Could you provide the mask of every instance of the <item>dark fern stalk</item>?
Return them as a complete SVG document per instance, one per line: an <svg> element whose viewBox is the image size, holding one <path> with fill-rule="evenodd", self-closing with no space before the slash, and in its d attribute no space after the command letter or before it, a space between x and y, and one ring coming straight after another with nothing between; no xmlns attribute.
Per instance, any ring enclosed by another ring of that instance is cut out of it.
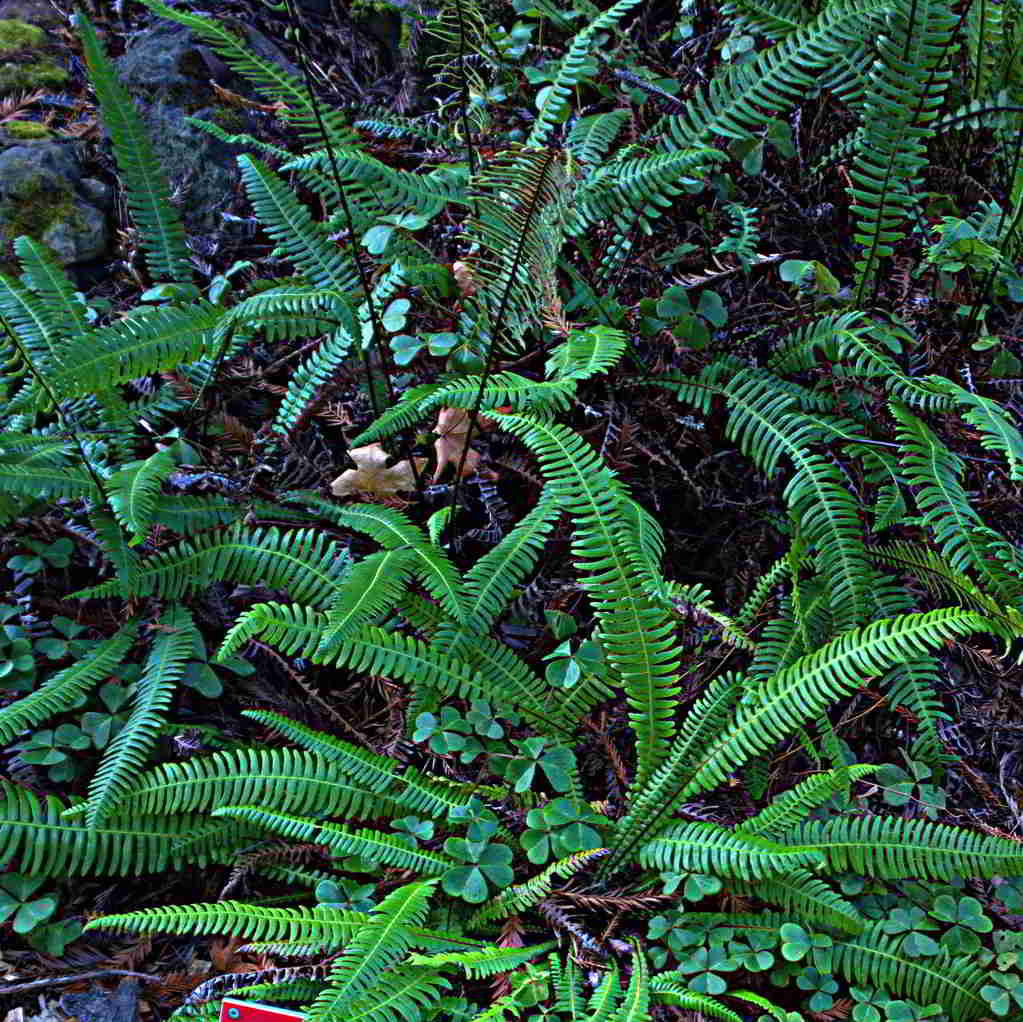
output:
<svg viewBox="0 0 1023 1022"><path fill-rule="evenodd" d="M499 348L498 340L502 330L510 299L531 227L538 213L543 195L542 182L551 170L558 157L558 151L548 150L544 163L537 180L517 243L515 253L510 265L496 318L492 323L490 343L484 368L473 405L469 413L466 437L456 470L448 519L449 528L453 523L462 476L487 385L495 370Z"/></svg>
<svg viewBox="0 0 1023 1022"><path fill-rule="evenodd" d="M393 385L388 372L382 341L383 333L367 275L358 254L354 222L344 186L338 168L334 148L324 125L320 108L299 36L300 28L291 0L285 0L288 15L297 44L295 50L299 65L321 137L327 153L353 250L353 258L364 294L371 323L374 344L380 355L390 404L394 402ZM381 414L373 382L373 375L369 357L360 338L356 338L366 375L371 404L376 418ZM415 471L414 461L410 461Z"/></svg>

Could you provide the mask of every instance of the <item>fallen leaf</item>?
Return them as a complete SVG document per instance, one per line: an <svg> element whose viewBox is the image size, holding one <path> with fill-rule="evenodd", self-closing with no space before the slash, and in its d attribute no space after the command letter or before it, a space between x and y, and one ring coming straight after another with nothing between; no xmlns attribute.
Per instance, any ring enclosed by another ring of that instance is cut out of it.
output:
<svg viewBox="0 0 1023 1022"><path fill-rule="evenodd" d="M406 460L389 467L387 463L389 456L379 442L348 451L357 468L344 471L331 485L331 491L336 498L357 495L368 497L390 498L402 491L412 491L416 489L415 476L411 462ZM421 471L427 460L416 458L416 469Z"/></svg>
<svg viewBox="0 0 1023 1022"><path fill-rule="evenodd" d="M449 464L457 471L465 448L469 430L469 415L466 410L457 408L441 408L433 431L439 436L434 445L437 463L432 481L437 482ZM462 474L464 478L477 472L482 454L469 446ZM483 416L477 416L477 427L480 431L494 428L494 422Z"/></svg>
<svg viewBox="0 0 1023 1022"><path fill-rule="evenodd" d="M476 293L477 287L471 266L467 263L462 261L457 261L452 264L452 272L459 290L463 297L468 297Z"/></svg>

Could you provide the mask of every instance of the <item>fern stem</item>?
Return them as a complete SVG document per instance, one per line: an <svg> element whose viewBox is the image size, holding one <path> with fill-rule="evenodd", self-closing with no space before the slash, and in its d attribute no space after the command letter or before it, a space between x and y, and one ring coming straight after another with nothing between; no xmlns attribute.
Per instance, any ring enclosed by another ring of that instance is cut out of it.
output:
<svg viewBox="0 0 1023 1022"><path fill-rule="evenodd" d="M373 342L379 352L390 404L394 403L393 383L388 372L382 344L382 330L377 310L373 298L367 273L358 255L354 222L344 186L338 168L334 148L322 118L319 101L315 93L304 50L300 41L300 26L291 0L285 0L288 15L297 43L295 51L309 99L330 164L352 246L353 256L361 287L364 293L372 328ZM367 377L367 385L374 416L379 418L380 410L373 384L373 375L368 352L364 348L361 338L356 338ZM416 474L415 461L410 461Z"/></svg>

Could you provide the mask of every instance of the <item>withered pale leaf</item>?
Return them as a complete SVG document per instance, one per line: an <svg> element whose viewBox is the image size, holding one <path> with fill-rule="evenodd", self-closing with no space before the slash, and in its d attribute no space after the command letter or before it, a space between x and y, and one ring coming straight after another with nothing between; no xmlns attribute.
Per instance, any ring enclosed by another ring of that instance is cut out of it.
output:
<svg viewBox="0 0 1023 1022"><path fill-rule="evenodd" d="M357 496L383 498L393 498L397 493L415 490L416 486L412 464L408 459L387 467L389 456L380 443L373 443L360 448L349 450L349 456L358 468L345 470L331 485L331 491L335 497ZM416 469L422 471L427 459L416 459Z"/></svg>

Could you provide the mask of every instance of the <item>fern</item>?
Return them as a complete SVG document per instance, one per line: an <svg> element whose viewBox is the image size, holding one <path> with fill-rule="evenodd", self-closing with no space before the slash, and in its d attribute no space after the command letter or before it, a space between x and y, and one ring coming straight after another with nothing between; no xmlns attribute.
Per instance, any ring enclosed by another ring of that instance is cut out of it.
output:
<svg viewBox="0 0 1023 1022"><path fill-rule="evenodd" d="M143 540L156 510L156 503L162 483L172 472L175 466L173 454L165 447L142 461L126 464L108 479L106 485L108 499L119 522L132 533L129 543L136 544Z"/></svg>
<svg viewBox="0 0 1023 1022"><path fill-rule="evenodd" d="M174 687L183 675L186 661L192 653L198 635L191 617L183 607L176 607L162 617L156 626L160 631L150 650L147 660L137 684L133 708L124 726L112 739L90 784L87 820L89 826L94 827L106 820L140 770L153 746L174 692Z"/></svg>
<svg viewBox="0 0 1023 1022"><path fill-rule="evenodd" d="M183 226L170 201L170 188L130 97L118 80L88 18L79 11L73 18L80 35L92 85L96 92L105 125L111 136L119 169L124 181L127 202L139 230L150 274L154 278L186 283L192 278L192 269Z"/></svg>

